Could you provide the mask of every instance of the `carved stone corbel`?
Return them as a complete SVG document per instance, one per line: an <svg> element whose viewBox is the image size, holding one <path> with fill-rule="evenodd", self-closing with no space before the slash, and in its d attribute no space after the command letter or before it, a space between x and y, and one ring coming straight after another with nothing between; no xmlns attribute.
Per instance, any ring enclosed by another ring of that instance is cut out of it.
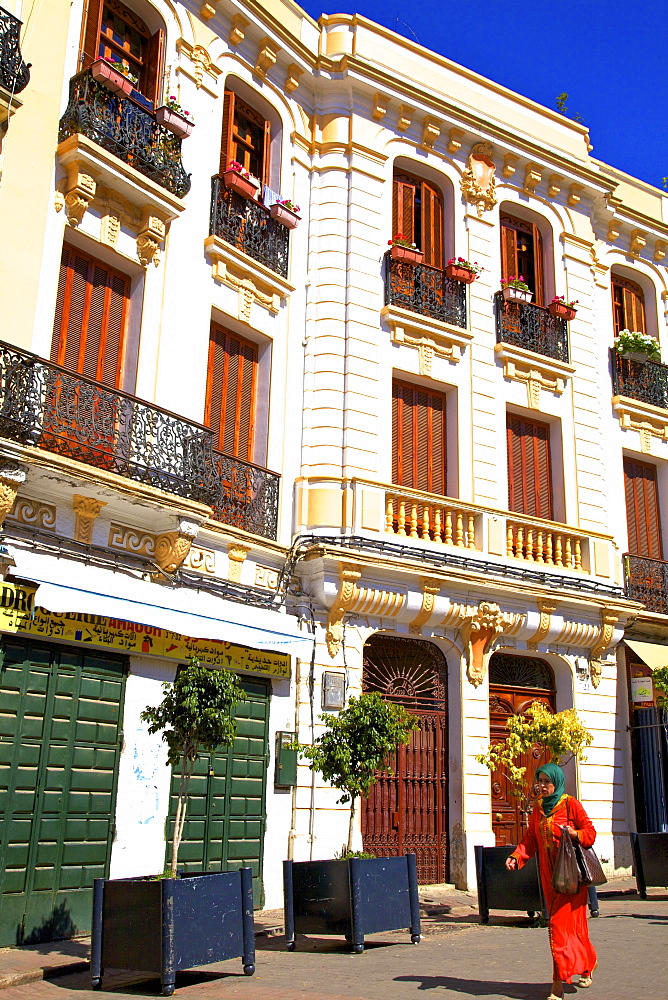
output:
<svg viewBox="0 0 668 1000"><path fill-rule="evenodd" d="M95 520L100 514L102 507L106 506L106 502L85 495L73 494L73 507L75 514L74 539L85 544L91 544L94 524Z"/></svg>
<svg viewBox="0 0 668 1000"><path fill-rule="evenodd" d="M430 151L433 150L436 140L440 137L441 131L440 126L434 118L427 116L423 120L422 139L421 144L423 148Z"/></svg>
<svg viewBox="0 0 668 1000"><path fill-rule="evenodd" d="M406 131L410 127L414 111L409 105L402 104L399 108L397 124L397 128L401 131Z"/></svg>
<svg viewBox="0 0 668 1000"><path fill-rule="evenodd" d="M581 200L584 187L581 185L574 182L570 184L569 193L567 199L567 203L572 207L577 206Z"/></svg>
<svg viewBox="0 0 668 1000"><path fill-rule="evenodd" d="M542 179L542 169L538 164L532 163L528 163L525 168L524 189L525 193L532 195L534 194L536 188Z"/></svg>
<svg viewBox="0 0 668 1000"><path fill-rule="evenodd" d="M460 187L466 201L475 205L477 209L477 214L481 218L484 211L489 211L497 204L497 198L495 192L496 183L495 176L495 164L492 158L493 152L493 146L485 141L474 145L469 155L467 167L460 181Z"/></svg>
<svg viewBox="0 0 668 1000"><path fill-rule="evenodd" d="M615 242L619 237L621 232L622 226L621 220L614 218L609 221L607 235L609 242Z"/></svg>
<svg viewBox="0 0 668 1000"><path fill-rule="evenodd" d="M343 620L347 611L351 609L355 601L356 593L356 585L361 576L361 569L355 565L342 563L339 566L340 585L337 597L330 610L327 623L326 640L328 650L330 657L334 658L339 650L343 634Z"/></svg>
<svg viewBox="0 0 668 1000"><path fill-rule="evenodd" d="M84 215L96 195L96 181L91 175L80 168L79 162L75 160L67 164L67 177L60 187L64 199L56 201L56 210L60 211L64 207L67 220L70 225L75 228L81 224Z"/></svg>
<svg viewBox="0 0 668 1000"><path fill-rule="evenodd" d="M598 688L602 675L602 656L612 643L615 626L619 620L619 614L604 607L601 611L601 625L598 636L590 651L590 671L593 688Z"/></svg>
<svg viewBox="0 0 668 1000"><path fill-rule="evenodd" d="M269 37L265 37L260 41L258 55L255 66L255 71L259 76L264 77L271 68L275 65L280 48Z"/></svg>
<svg viewBox="0 0 668 1000"><path fill-rule="evenodd" d="M248 546L233 543L228 545L228 579L232 582L241 582L241 577L243 564L250 550Z"/></svg>
<svg viewBox="0 0 668 1000"><path fill-rule="evenodd" d="M461 629L462 637L467 654L468 666L467 673L470 683L477 688L484 680L493 643L502 633L510 628L515 622L515 616L501 612L498 604L494 602L480 601L478 608L467 614Z"/></svg>
<svg viewBox="0 0 668 1000"><path fill-rule="evenodd" d="M640 229L636 229L631 232L630 236L629 255L636 259L645 247L647 240L647 234Z"/></svg>
<svg viewBox="0 0 668 1000"><path fill-rule="evenodd" d="M454 127L449 130L448 137L447 149L449 153L454 154L458 152L461 148L463 139L466 134L464 130Z"/></svg>
<svg viewBox="0 0 668 1000"><path fill-rule="evenodd" d="M136 241L138 258L145 268L152 262L157 266L160 261L160 251L163 247L166 228L163 220L148 209L143 215Z"/></svg>
<svg viewBox="0 0 668 1000"><path fill-rule="evenodd" d="M537 603L540 617L538 627L532 637L527 642L527 647L536 648L546 638L550 630L551 624L551 618L557 606L556 602L545 599L539 599Z"/></svg>
<svg viewBox="0 0 668 1000"><path fill-rule="evenodd" d="M288 65L286 72L286 77L284 86L287 93L291 93L299 87L300 78L304 71L298 64L293 62Z"/></svg>
<svg viewBox="0 0 668 1000"><path fill-rule="evenodd" d="M519 155L508 153L504 157L504 164L501 171L502 175L506 178L510 178L515 174L517 167L517 163L519 159Z"/></svg>
<svg viewBox="0 0 668 1000"><path fill-rule="evenodd" d="M5 518L15 503L18 490L25 481L26 473L19 463L8 459L0 460L0 528L3 525Z"/></svg>
<svg viewBox="0 0 668 1000"><path fill-rule="evenodd" d="M654 261L659 262L663 261L666 255L668 248L668 242L659 239L655 241L653 257Z"/></svg>
<svg viewBox="0 0 668 1000"><path fill-rule="evenodd" d="M231 26L228 39L230 45L235 46L241 43L244 39L246 30L250 24L249 20L239 13L232 16Z"/></svg>
<svg viewBox="0 0 668 1000"><path fill-rule="evenodd" d="M154 558L155 562L163 573L172 574L182 565L189 553L193 542L199 530L199 526L193 522L182 519L177 530L164 533L155 537L154 550Z"/></svg>
<svg viewBox="0 0 668 1000"><path fill-rule="evenodd" d="M422 626L426 623L433 613L435 602L435 598L441 589L442 585L442 581L434 578L425 577L420 580L422 592L422 605L420 610L414 619L410 624L411 631L420 631Z"/></svg>

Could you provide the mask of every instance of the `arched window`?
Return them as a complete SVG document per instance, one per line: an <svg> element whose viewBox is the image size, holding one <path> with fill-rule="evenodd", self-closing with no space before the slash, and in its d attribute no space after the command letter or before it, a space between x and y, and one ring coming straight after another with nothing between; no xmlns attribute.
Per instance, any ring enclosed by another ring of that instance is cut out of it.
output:
<svg viewBox="0 0 668 1000"><path fill-rule="evenodd" d="M522 276L534 294L534 301L538 304L544 303L543 253L542 237L536 224L502 213L501 220L501 246L502 276L505 278Z"/></svg>
<svg viewBox="0 0 668 1000"><path fill-rule="evenodd" d="M269 184L271 131L270 122L231 90L225 90L224 96L222 137L221 144L220 173L224 172L231 161L240 162L243 168L262 181L265 185Z"/></svg>
<svg viewBox="0 0 668 1000"><path fill-rule="evenodd" d="M392 235L402 234L409 242L414 242L423 253L423 261L427 265L443 269L443 201L440 191L431 183L405 173L395 172L393 188L393 204Z"/></svg>
<svg viewBox="0 0 668 1000"><path fill-rule="evenodd" d="M622 330L626 329L643 333L646 332L644 300L643 292L639 285L629 279L613 274L612 279L613 317L615 337Z"/></svg>
<svg viewBox="0 0 668 1000"><path fill-rule="evenodd" d="M95 60L102 58L120 64L127 75L137 80L134 90L155 104L159 103L162 97L161 88L165 33L161 28L152 34L142 19L129 7L117 0L88 0L84 22L80 60L80 69L87 69Z"/></svg>

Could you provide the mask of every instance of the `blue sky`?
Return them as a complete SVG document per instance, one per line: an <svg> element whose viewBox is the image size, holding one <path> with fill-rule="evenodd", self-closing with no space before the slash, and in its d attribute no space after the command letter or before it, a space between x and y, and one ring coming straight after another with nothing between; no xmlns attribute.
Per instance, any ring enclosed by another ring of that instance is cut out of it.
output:
<svg viewBox="0 0 668 1000"><path fill-rule="evenodd" d="M540 0L534 5L516 0L442 3L429 0L408 4L394 0L358 0L357 4L339 0L327 5L309 0L300 4L316 21L321 13L359 13L431 49L555 110L557 94L567 92L569 114L578 113L589 128L594 156L659 187L668 172L668 0L646 0L642 3L617 0Z"/></svg>

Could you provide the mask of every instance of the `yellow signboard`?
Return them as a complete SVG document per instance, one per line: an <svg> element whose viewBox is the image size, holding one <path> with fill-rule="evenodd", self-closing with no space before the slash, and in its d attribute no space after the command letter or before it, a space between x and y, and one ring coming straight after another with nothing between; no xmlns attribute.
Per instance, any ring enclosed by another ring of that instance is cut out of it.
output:
<svg viewBox="0 0 668 1000"><path fill-rule="evenodd" d="M28 635L41 639L61 640L75 645L100 648L128 654L150 655L175 659L183 661L195 656L204 664L236 671L280 677L290 677L290 658L288 654L244 648L225 641L191 638L166 630L102 616L72 613L56 614L34 606L35 588L4 583L0 587L0 631L12 634Z"/></svg>

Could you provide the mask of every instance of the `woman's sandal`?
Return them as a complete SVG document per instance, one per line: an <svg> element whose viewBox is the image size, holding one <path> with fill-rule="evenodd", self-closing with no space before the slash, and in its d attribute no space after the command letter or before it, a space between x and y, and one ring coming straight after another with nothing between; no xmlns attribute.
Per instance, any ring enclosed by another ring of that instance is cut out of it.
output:
<svg viewBox="0 0 668 1000"><path fill-rule="evenodd" d="M563 1000L563 995L559 997L557 996L553 993L551 993L547 998L547 1000Z"/></svg>
<svg viewBox="0 0 668 1000"><path fill-rule="evenodd" d="M577 985L581 988L588 988L592 985L593 977L590 973L585 976L581 977Z"/></svg>

